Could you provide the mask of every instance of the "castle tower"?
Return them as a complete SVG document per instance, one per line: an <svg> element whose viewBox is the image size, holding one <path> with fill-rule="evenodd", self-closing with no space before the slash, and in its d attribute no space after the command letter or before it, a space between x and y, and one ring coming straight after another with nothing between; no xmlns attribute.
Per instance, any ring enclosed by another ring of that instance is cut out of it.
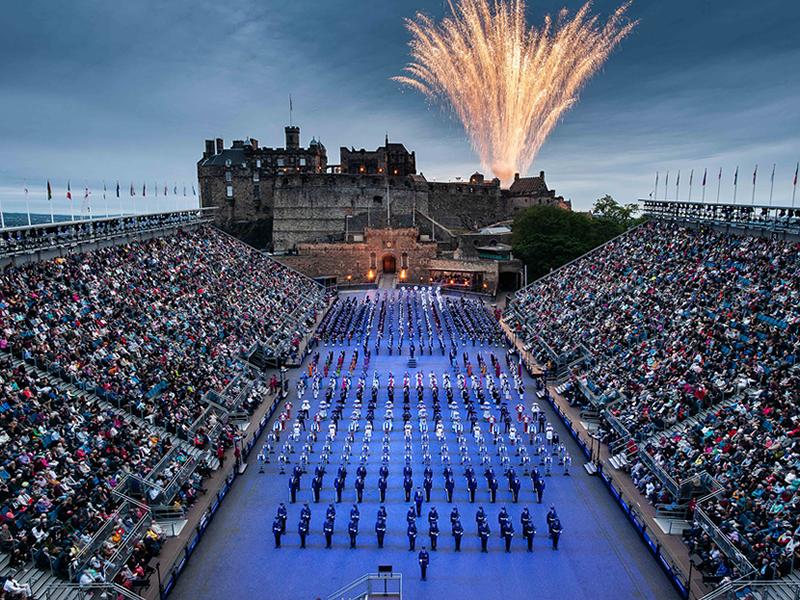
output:
<svg viewBox="0 0 800 600"><path fill-rule="evenodd" d="M286 140L285 147L287 149L300 149L300 128L297 126L290 126L285 126L285 136Z"/></svg>

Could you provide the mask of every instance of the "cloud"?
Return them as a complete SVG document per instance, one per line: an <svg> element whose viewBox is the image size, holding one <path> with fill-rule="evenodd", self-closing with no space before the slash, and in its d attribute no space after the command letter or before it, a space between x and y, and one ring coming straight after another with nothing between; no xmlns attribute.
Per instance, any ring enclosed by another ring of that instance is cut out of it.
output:
<svg viewBox="0 0 800 600"><path fill-rule="evenodd" d="M282 145L290 92L305 143L314 135L326 144L331 162L338 161L338 146L377 147L386 133L417 152L417 166L430 179L465 177L480 167L460 124L448 112L390 81L408 61L403 19L421 10L437 18L446 10L441 0L422 0L413 3L358 0L243 0L232 5L204 0L118 4L86 0L69 3L34 1L9 5L0 50L4 58L4 76L0 82L0 184L6 210L24 205L23 182L40 191L48 178L61 187L68 180L98 189L103 181L192 183L205 137L256 138L264 145ZM642 22L583 91L578 105L564 117L530 171L546 170L548 184L584 210L606 192L627 203L652 191L655 172L724 167L726 175L738 164L744 169L777 163L776 188L784 198L800 145L800 117L794 106L800 93L800 82L785 65L796 65L800 57L792 24L800 18L800 4L776 0L715 2L711 0L675 0L671 2L635 2L630 13ZM535 20L558 7L529 3L530 19ZM619 3L615 0L597 0L595 8L604 15ZM583 2L563 0L572 10Z"/></svg>

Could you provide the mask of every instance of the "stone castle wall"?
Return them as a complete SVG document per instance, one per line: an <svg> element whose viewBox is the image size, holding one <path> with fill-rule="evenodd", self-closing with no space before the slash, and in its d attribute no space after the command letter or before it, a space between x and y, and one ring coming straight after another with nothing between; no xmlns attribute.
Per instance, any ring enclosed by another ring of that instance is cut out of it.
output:
<svg viewBox="0 0 800 600"><path fill-rule="evenodd" d="M437 256L437 246L434 242L418 242L418 230L413 228L400 229L367 229L365 233L365 241L356 243L304 243L297 246L297 255L281 256L277 258L289 266L311 277L336 277L340 283L365 283L377 280L384 272L383 267L385 258L390 257L394 259L395 271L399 275L403 269L409 282L422 282L426 280L428 265Z"/></svg>

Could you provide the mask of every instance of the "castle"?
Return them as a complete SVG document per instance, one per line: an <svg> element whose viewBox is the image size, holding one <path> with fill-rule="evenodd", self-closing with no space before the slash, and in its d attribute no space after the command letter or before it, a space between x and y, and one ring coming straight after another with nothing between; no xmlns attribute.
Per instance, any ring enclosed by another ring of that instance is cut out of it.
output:
<svg viewBox="0 0 800 600"><path fill-rule="evenodd" d="M383 144L374 151L341 147L339 164L329 164L325 145L313 138L307 148L300 145L300 127L286 126L284 148L261 147L256 139L236 140L226 149L222 139L206 140L204 153L197 165L202 207L217 207L216 221L221 228L255 246L279 253L289 253L309 257L333 250L331 244L364 243L367 236L392 244L387 238L402 233L402 241L407 244L409 229L415 231L418 243L435 245L413 255L424 256L425 265L415 264L413 270L420 280L431 279L428 267L432 255L442 258L475 257L474 247L464 248L461 239L493 224L511 220L516 212L529 206L545 204L571 209L570 203L546 187L543 170L538 177L522 178L517 175L510 189L501 189L499 179L486 180L480 173L473 174L466 182L430 182L417 170L415 152L409 152L403 144L390 142L387 135ZM375 258L366 270L362 264L352 268L354 280L369 280L366 274L383 272ZM487 281L496 287L499 275L469 278L470 287L482 287ZM345 278L346 265L325 274L341 280ZM489 240L510 248L510 229L506 238ZM305 269L311 276L320 276L310 259ZM341 247L338 252L343 256L355 252L354 247Z"/></svg>

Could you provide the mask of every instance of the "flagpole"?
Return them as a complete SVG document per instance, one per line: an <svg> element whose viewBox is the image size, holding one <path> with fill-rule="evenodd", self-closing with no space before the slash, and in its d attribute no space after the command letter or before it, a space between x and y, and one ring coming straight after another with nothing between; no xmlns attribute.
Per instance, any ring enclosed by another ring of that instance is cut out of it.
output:
<svg viewBox="0 0 800 600"><path fill-rule="evenodd" d="M738 183L738 166L737 166L734 177L734 186L733 203L735 206L736 202Z"/></svg>
<svg viewBox="0 0 800 600"><path fill-rule="evenodd" d="M107 196L107 190L105 181L103 181L103 194L105 213L105 217L108 218L109 216L109 210Z"/></svg>
<svg viewBox="0 0 800 600"><path fill-rule="evenodd" d="M680 174L680 169L676 180L676 191L675 200L678 201L679 199L679 194Z"/></svg>
<svg viewBox="0 0 800 600"><path fill-rule="evenodd" d="M718 179L718 189L716 199L716 204L719 204L721 185L722 168L721 167L719 172Z"/></svg>
<svg viewBox="0 0 800 600"><path fill-rule="evenodd" d="M51 186L49 181L49 179L47 183L48 197L48 201L50 205L50 209L51 223L52 225L54 222L54 204L52 196L52 191Z"/></svg>
<svg viewBox="0 0 800 600"><path fill-rule="evenodd" d="M27 180L24 184L25 200L26 205L27 221L28 227L32 226L31 225L31 218L29 202L29 191L27 185Z"/></svg>
<svg viewBox="0 0 800 600"><path fill-rule="evenodd" d="M775 168L776 166L774 162L773 164L773 168L771 178L770 194L769 199L769 204L770 208L772 206L773 194L774 186Z"/></svg>
<svg viewBox="0 0 800 600"><path fill-rule="evenodd" d="M795 201L797 185L798 177L798 170L800 170L800 163L798 163L796 167L796 170L793 182L792 206L794 209L795 205Z"/></svg>
<svg viewBox="0 0 800 600"><path fill-rule="evenodd" d="M705 199L706 185L707 173L707 169L704 169L704 174L703 178L702 191L701 201L704 205Z"/></svg>
<svg viewBox="0 0 800 600"><path fill-rule="evenodd" d="M0 194L0 229L5 229L4 210L2 204L2 194Z"/></svg>
<svg viewBox="0 0 800 600"><path fill-rule="evenodd" d="M654 191L653 198L657 200L658 185L659 179L659 174L657 171L655 181L655 187ZM369 207L371 203L368 203L368 213L369 211Z"/></svg>
<svg viewBox="0 0 800 600"><path fill-rule="evenodd" d="M691 202L692 195L693 179L693 168L690 173L689 192L688 201Z"/></svg>
<svg viewBox="0 0 800 600"><path fill-rule="evenodd" d="M70 202L70 220L73 221L75 220L74 209L74 202L72 197L71 190L70 182L68 180L68 194Z"/></svg>
<svg viewBox="0 0 800 600"><path fill-rule="evenodd" d="M755 197L756 186L757 170L758 165L756 164L753 177L753 187L752 192L751 205L754 205Z"/></svg>
<svg viewBox="0 0 800 600"><path fill-rule="evenodd" d="M669 171L668 169L665 181L665 187L664 196L664 200L667 200L668 186L669 175Z"/></svg>

